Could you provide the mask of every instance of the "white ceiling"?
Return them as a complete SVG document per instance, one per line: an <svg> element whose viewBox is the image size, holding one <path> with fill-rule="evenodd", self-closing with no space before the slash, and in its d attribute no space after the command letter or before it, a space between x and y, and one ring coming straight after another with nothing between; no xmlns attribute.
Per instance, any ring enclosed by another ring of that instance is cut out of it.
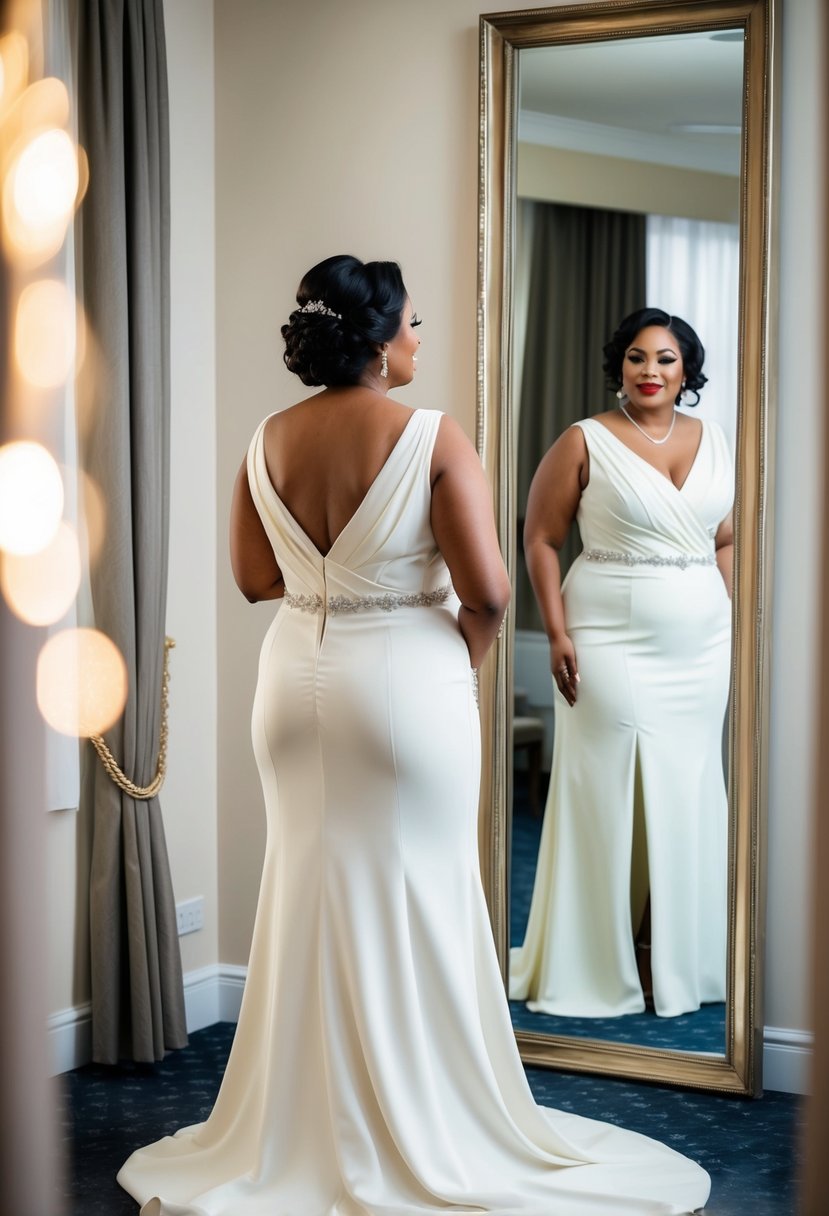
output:
<svg viewBox="0 0 829 1216"><path fill-rule="evenodd" d="M522 50L520 54L520 140L737 175L739 171L743 64L743 33L730 31L725 38L709 33L662 36ZM715 132L691 133L677 129L690 124L721 128Z"/></svg>

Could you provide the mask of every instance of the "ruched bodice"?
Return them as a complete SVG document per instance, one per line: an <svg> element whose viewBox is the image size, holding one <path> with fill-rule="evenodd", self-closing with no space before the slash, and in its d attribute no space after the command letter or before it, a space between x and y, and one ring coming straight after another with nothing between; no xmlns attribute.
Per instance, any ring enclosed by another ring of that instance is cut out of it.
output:
<svg viewBox="0 0 829 1216"><path fill-rule="evenodd" d="M578 506L577 520L584 550L616 552L645 557L712 557L715 531L729 511L733 497L732 463L723 431L715 422L704 422L696 457L681 488L621 441L611 430L594 418L575 423L583 431L589 454L589 479Z"/></svg>

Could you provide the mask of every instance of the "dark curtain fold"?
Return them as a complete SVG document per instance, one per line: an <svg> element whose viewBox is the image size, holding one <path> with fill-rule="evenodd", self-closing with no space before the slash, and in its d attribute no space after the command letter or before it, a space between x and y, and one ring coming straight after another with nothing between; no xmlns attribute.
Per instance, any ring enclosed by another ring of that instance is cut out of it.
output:
<svg viewBox="0 0 829 1216"><path fill-rule="evenodd" d="M522 529L529 487L541 458L561 433L575 421L608 408L616 402L605 386L602 349L622 317L645 304L646 287L645 248L646 219L645 215L536 202L531 230L533 240L517 446L517 500L519 525ZM543 628L527 572L519 533L516 596L516 623L518 628L539 629ZM580 549L575 525L561 553L563 574Z"/></svg>
<svg viewBox="0 0 829 1216"><path fill-rule="evenodd" d="M162 0L82 0L77 7L80 140L89 157L90 179L79 222L82 297L93 339L82 386L83 464L102 489L107 511L105 547L90 573L95 623L118 644L128 666L129 692L125 713L106 738L124 773L141 787L156 775L167 584L169 492L169 156L166 58ZM121 791L92 755L93 770L84 786L92 800L93 838L90 885L93 1060L110 1064L123 1057L145 1062L161 1059L167 1049L186 1045L183 989L175 907L159 799L137 801Z"/></svg>

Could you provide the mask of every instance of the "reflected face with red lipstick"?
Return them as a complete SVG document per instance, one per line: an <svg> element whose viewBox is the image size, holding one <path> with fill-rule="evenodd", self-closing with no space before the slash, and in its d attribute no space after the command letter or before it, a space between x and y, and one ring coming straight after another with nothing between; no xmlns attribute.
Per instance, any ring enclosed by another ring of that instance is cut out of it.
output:
<svg viewBox="0 0 829 1216"><path fill-rule="evenodd" d="M637 333L630 346L626 349L622 366L622 387L631 404L640 408L669 405L673 406L683 387L684 371L683 359L678 343L670 330L659 326L648 326Z"/></svg>

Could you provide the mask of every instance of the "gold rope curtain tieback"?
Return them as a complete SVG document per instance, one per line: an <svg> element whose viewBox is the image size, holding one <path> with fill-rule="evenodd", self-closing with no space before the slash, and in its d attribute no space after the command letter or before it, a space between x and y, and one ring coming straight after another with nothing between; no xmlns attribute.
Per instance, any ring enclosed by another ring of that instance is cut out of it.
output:
<svg viewBox="0 0 829 1216"><path fill-rule="evenodd" d="M161 714L157 771L151 783L145 787L140 787L130 781L118 764L103 737L99 735L89 737L106 771L121 790L136 800L148 800L156 795L162 787L166 772L168 732L169 680L169 652L175 645L175 640L166 636L164 654L161 693Z"/></svg>

